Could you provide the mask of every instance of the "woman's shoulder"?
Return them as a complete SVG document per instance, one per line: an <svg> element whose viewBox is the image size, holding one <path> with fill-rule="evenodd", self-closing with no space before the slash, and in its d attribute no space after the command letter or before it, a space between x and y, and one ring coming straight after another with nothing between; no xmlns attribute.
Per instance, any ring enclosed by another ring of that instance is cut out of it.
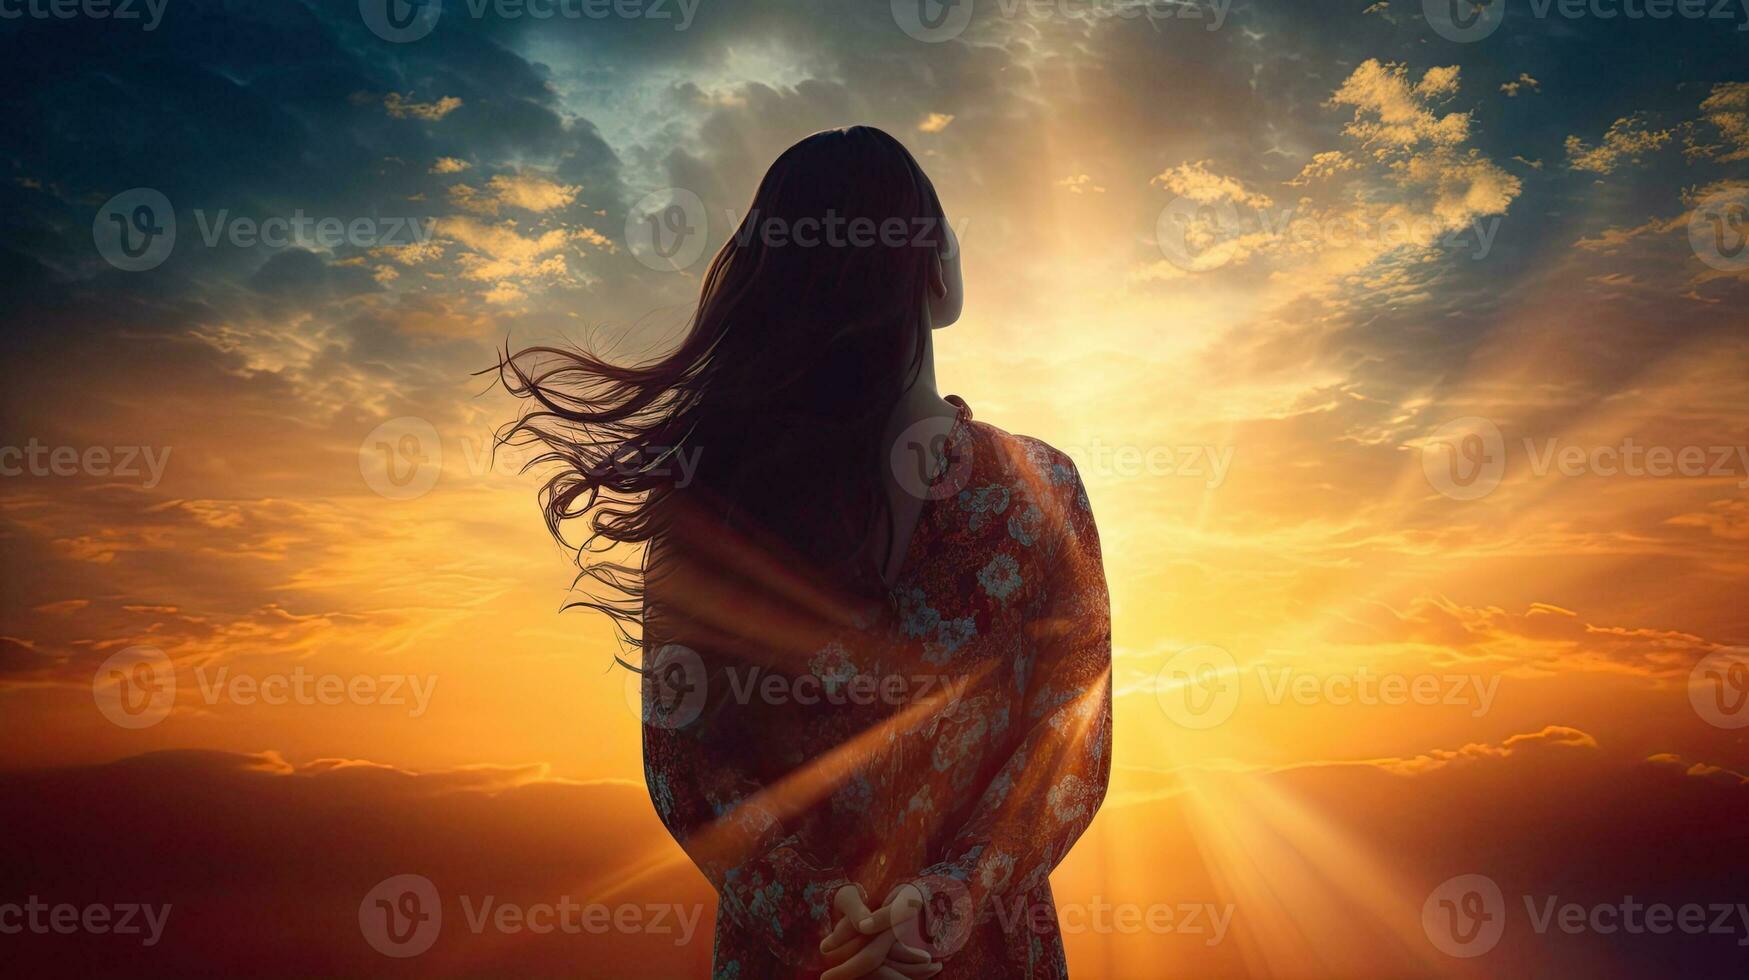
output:
<svg viewBox="0 0 1749 980"><path fill-rule="evenodd" d="M968 444L971 466L970 482L977 484L1006 484L1024 488L1034 497L1055 498L1087 508L1086 492L1076 464L1066 452L1036 437L1012 433L984 420L970 418L968 413L965 423L969 435Z"/></svg>

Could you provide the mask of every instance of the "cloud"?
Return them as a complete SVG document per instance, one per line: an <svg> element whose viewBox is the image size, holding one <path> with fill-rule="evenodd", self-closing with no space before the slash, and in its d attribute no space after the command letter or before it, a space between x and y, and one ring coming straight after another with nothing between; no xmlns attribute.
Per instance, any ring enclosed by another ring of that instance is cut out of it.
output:
<svg viewBox="0 0 1749 980"><path fill-rule="evenodd" d="M1341 150L1317 152L1296 177L1286 183L1290 186L1297 187L1306 186L1316 181L1324 181L1329 180L1340 174L1357 170L1359 164Z"/></svg>
<svg viewBox="0 0 1749 980"><path fill-rule="evenodd" d="M1641 164L1645 157L1664 146L1671 138L1672 130L1649 130L1642 116L1630 116L1616 119L1598 145L1592 146L1576 135L1569 135L1564 143L1569 167L1573 170L1607 175L1616 171L1625 163Z"/></svg>
<svg viewBox="0 0 1749 980"><path fill-rule="evenodd" d="M1176 976L1247 976L1259 971L1294 973L1294 965L1316 960L1319 975L1373 980L1449 973L1465 977L1535 976L1571 970L1586 975L1728 975L1741 960L1740 929L1631 943L1591 930L1532 929L1526 910L1547 904L1620 907L1626 894L1639 906L1722 903L1730 911L1741 901L1737 870L1749 857L1749 846L1734 829L1749 801L1749 787L1731 772L1712 772L1664 752L1649 758L1635 746L1620 747L1569 725L1551 726L1403 757L1258 769L1199 762L1167 771L1113 768L1118 783L1100 816L1051 881L1059 907L1086 900L1146 903L1152 894L1207 900L1232 910L1232 936L1214 946L1137 937L1130 945L1101 936L1069 951L1111 957L1119 950ZM1482 875L1502 891L1508 926L1477 969L1465 971L1428 943L1423 910L1441 885L1460 875ZM1153 872L1144 883L1111 876L1102 863L1117 853ZM1323 917L1307 910L1333 908L1343 912Z"/></svg>
<svg viewBox="0 0 1749 980"><path fill-rule="evenodd" d="M1284 186L1304 195L1276 209L1269 193L1235 177L1213 172L1208 161L1184 164L1156 175L1151 182L1199 204L1231 204L1255 211L1213 226L1199 214L1185 229L1186 244L1199 250L1189 275L1213 268L1239 267L1265 256L1283 302L1309 295L1344 303L1343 296L1394 297L1403 304L1427 300L1426 280L1438 270L1430 264L1450 245L1484 249L1478 219L1504 213L1523 188L1519 178L1503 170L1477 148L1467 146L1469 113L1436 113L1432 107L1459 94L1460 72L1455 66L1430 68L1414 81L1405 66L1366 60L1338 87L1326 106L1353 108L1341 132L1359 145L1358 150L1320 150ZM1150 263L1132 275L1135 281L1174 281L1188 274L1182 260Z"/></svg>
<svg viewBox="0 0 1749 980"><path fill-rule="evenodd" d="M1703 528L1713 535L1730 540L1749 540L1749 502L1733 499L1713 501L1703 510L1686 513L1669 518L1666 523L1673 526Z"/></svg>
<svg viewBox="0 0 1749 980"><path fill-rule="evenodd" d="M444 245L439 242L432 241L405 245L383 246L372 249L369 254L374 257L386 258L405 266L415 266L441 258L444 253Z"/></svg>
<svg viewBox="0 0 1749 980"><path fill-rule="evenodd" d="M954 119L955 115L936 112L930 112L917 126L918 131L929 134L941 133Z"/></svg>
<svg viewBox="0 0 1749 980"><path fill-rule="evenodd" d="M1706 157L1722 163L1749 160L1749 82L1718 83L1700 106L1703 120L1712 127L1720 143L1702 143L1692 136L1685 152L1690 156Z"/></svg>
<svg viewBox="0 0 1749 980"><path fill-rule="evenodd" d="M1695 262L1695 229L1715 220L1716 248L1729 251L1734 240L1740 241L1731 212L1731 205L1749 205L1749 182L1728 178L1682 187L1668 217L1645 217L1643 212L1631 216L1640 223L1606 226L1572 243L1577 251L1608 256L1616 269L1630 262L1637 276L1646 282L1648 296L1677 296L1688 301L1714 305L1728 300L1723 287L1730 283L1749 279L1749 268L1734 269ZM1664 315L1668 316L1674 307L1666 305Z"/></svg>
<svg viewBox="0 0 1749 980"><path fill-rule="evenodd" d="M1356 116L1345 128L1345 132L1384 158L1397 151L1423 144L1448 148L1468 140L1470 120L1469 112L1436 113L1432 104L1457 93L1459 74L1458 66L1428 68L1419 81L1411 85L1406 66L1369 59L1356 68L1331 97L1330 104L1354 106Z"/></svg>
<svg viewBox="0 0 1749 980"><path fill-rule="evenodd" d="M488 225L467 217L453 217L439 221L439 233L466 249L458 258L465 278L491 285L486 300L498 303L513 301L524 297L527 286L538 281L564 280L571 274L565 252L573 241L584 238L587 232L554 228L530 234L524 234L512 220Z"/></svg>
<svg viewBox="0 0 1749 980"><path fill-rule="evenodd" d="M1435 651L1435 663L1452 656L1462 661L1492 662L1501 672L1522 669L1551 673L1585 670L1625 671L1668 678L1685 676L1700 659L1721 648L1718 643L1688 632L1647 627L1593 624L1576 612L1550 603L1533 603L1516 612L1493 606L1468 606L1442 596L1420 596L1399 610L1378 603L1353 619L1354 630L1339 637L1362 642L1423 644Z"/></svg>
<svg viewBox="0 0 1749 980"><path fill-rule="evenodd" d="M1229 202L1255 208L1269 208L1273 203L1268 195L1248 190L1240 180L1211 172L1208 161L1186 162L1155 175L1150 182L1174 194L1199 203L1212 204Z"/></svg>
<svg viewBox="0 0 1749 980"><path fill-rule="evenodd" d="M170 751L141 755L110 764L0 773L0 814L8 828L0 856L25 891L49 902L129 901L171 906L159 943L143 949L137 937L79 936L82 968L104 973L131 970L167 975L242 971L287 976L380 974L388 961L361 934L360 907L375 884L396 875L418 874L433 882L442 905L441 938L416 960L421 975L457 976L465 974L623 976L635 969L667 976L690 975L709 965L715 901L708 884L667 836L641 786L612 782L575 783L550 779L540 765L463 767L417 772L362 759L322 759L294 764L274 752ZM652 924L648 929L579 929L579 910L570 929L472 930L467 915L483 907L557 905L567 900ZM66 937L27 933L7 938L9 963L33 973L58 974L67 961ZM129 814L125 831L100 814L118 806ZM659 931L649 907L666 909Z"/></svg>
<svg viewBox="0 0 1749 980"><path fill-rule="evenodd" d="M58 666L65 660L43 652L33 642L12 636L0 635L0 678L15 675L26 677Z"/></svg>
<svg viewBox="0 0 1749 980"><path fill-rule="evenodd" d="M1521 190L1521 182L1474 148L1461 146L1469 137L1470 113L1435 113L1431 104L1456 95L1460 87L1458 67L1430 68L1412 86L1406 67L1369 60L1354 70L1331 97L1331 104L1353 106L1354 116L1343 131L1371 150L1375 160L1386 165L1385 179L1399 190L1397 201L1358 199L1349 211L1352 219L1367 226L1431 217L1438 232L1465 230L1479 217L1504 213Z"/></svg>
<svg viewBox="0 0 1749 980"><path fill-rule="evenodd" d="M463 105L462 99L450 96L443 97L434 102L421 103L412 101L409 97L396 92L388 92L382 99L382 103L390 116L397 119L413 118L428 121L440 120Z"/></svg>
<svg viewBox="0 0 1749 980"><path fill-rule="evenodd" d="M1532 93L1540 92L1540 82L1527 73L1521 73L1517 80L1504 83L1499 88L1510 98L1516 97L1520 91L1526 89Z"/></svg>
<svg viewBox="0 0 1749 980"><path fill-rule="evenodd" d="M470 168L471 164L467 161L451 157L440 157L433 164L428 173L435 174L450 174L462 172Z"/></svg>
<svg viewBox="0 0 1749 980"><path fill-rule="evenodd" d="M1071 193L1079 195L1088 193L1097 194L1102 194L1106 192L1106 188L1093 182L1091 177L1086 174L1077 174L1055 181L1054 186L1062 187Z"/></svg>
<svg viewBox="0 0 1749 980"><path fill-rule="evenodd" d="M512 208L536 213L555 210L570 205L577 197L581 187L559 183L539 174L524 171L511 175L496 175L491 177L483 191L466 184L458 184L449 188L450 200L464 209L477 214L497 216L502 208Z"/></svg>
<svg viewBox="0 0 1749 980"><path fill-rule="evenodd" d="M1729 768L1697 762L1688 764L1680 756L1673 753L1659 753L1648 757L1648 762L1661 765L1667 765L1680 769L1684 775L1695 778L1716 780L1727 786L1749 786L1749 776Z"/></svg>
<svg viewBox="0 0 1749 980"><path fill-rule="evenodd" d="M1595 738L1585 732L1567 726L1551 725L1537 732L1512 735L1499 744L1470 743L1453 750L1435 749L1412 758L1371 760L1365 763L1397 775L1413 776L1437 771L1448 766L1468 764L1483 760L1508 758L1521 751L1551 747L1571 749L1597 749L1598 744Z"/></svg>

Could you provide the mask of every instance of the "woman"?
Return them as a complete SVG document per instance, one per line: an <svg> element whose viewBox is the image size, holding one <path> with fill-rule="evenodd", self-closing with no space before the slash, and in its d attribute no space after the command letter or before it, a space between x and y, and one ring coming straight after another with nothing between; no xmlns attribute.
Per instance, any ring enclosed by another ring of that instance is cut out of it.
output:
<svg viewBox="0 0 1749 980"><path fill-rule="evenodd" d="M713 976L754 980L771 977L1056 977L1066 972L1048 876L1088 824L1103 798L1111 758L1109 608L1096 532L1085 492L1070 459L1043 443L976 421L965 402L936 393L930 331L954 323L962 305L958 248L931 183L908 152L886 132L860 126L814 134L782 153L764 177L745 219L709 265L690 332L675 352L646 365L620 366L579 351L537 347L506 358L499 368L509 390L535 403L506 439L540 444L539 462L560 464L541 495L550 529L587 514L593 535L579 551L580 576L599 588L579 604L605 612L644 648L646 778L657 813L720 895ZM644 546L641 565L609 557L618 546Z"/></svg>

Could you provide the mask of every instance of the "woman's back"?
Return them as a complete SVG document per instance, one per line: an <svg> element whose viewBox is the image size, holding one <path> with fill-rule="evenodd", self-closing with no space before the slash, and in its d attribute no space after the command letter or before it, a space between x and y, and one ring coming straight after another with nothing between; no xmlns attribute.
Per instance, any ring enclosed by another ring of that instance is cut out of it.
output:
<svg viewBox="0 0 1749 980"><path fill-rule="evenodd" d="M853 881L878 898L901 883L917 883L931 904L918 941L942 960L948 976L1057 975L1063 954L1053 928L1036 932L1036 908L1051 908L1047 875L1083 830L1102 799L1109 765L1109 616L1097 537L1084 490L1068 457L1041 443L974 421L964 406L939 450L944 458L885 602L831 590L765 547L745 539L703 542L711 528L685 525L684 541L657 545L665 563L651 578L646 623L646 767L652 798L664 822L720 890L717 975L761 977L820 969L813 946L828 929L833 892Z"/></svg>

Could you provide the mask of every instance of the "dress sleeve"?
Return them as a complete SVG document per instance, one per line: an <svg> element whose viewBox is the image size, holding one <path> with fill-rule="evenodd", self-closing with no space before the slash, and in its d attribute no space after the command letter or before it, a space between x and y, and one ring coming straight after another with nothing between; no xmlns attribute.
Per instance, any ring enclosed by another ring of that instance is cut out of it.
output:
<svg viewBox="0 0 1749 980"><path fill-rule="evenodd" d="M818 943L830 929L831 900L838 888L849 883L842 869L823 866L779 818L781 807L749 772L750 768L738 754L756 751L760 741L749 736L719 703L680 725L679 718L656 716L647 708L644 729L646 780L654 806L667 829L709 881L719 896L719 915L728 917L743 935L763 945L779 960L798 969L820 967ZM652 676L646 674L644 704L651 705Z"/></svg>
<svg viewBox="0 0 1749 980"><path fill-rule="evenodd" d="M1025 647L1033 658L1024 688L1021 741L983 793L972 815L946 850L943 860L919 873L919 885L928 896L946 878L969 894L970 905L957 901L955 915L970 914L971 923L943 923L947 931L987 921L1005 896L1019 896L1043 884L1092 820L1106 793L1111 757L1111 648L1109 600L1097 531L1079 474L1059 453L1046 478L1049 493L1039 495L1055 502L1048 516L1056 530L1044 555L1048 572Z"/></svg>

